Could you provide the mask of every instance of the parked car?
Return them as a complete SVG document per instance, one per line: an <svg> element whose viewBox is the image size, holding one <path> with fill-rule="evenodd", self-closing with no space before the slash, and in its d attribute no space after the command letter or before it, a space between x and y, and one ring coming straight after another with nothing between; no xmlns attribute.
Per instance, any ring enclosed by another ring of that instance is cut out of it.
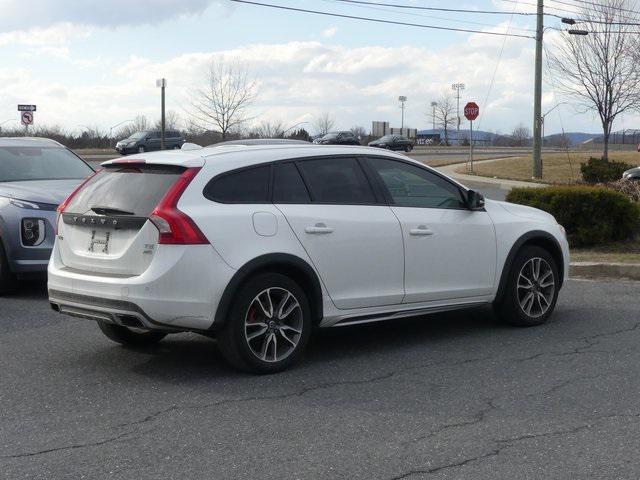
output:
<svg viewBox="0 0 640 480"><path fill-rule="evenodd" d="M328 145L360 145L360 140L356 137L354 133L350 131L340 131L336 132L331 132L321 137L314 140L313 143L317 144Z"/></svg>
<svg viewBox="0 0 640 480"><path fill-rule="evenodd" d="M137 132L127 138L117 142L115 149L122 155L134 153L140 153L152 151L156 151L161 149L161 130L146 130ZM180 149L185 142L184 138L178 131L172 130L165 130L165 149Z"/></svg>
<svg viewBox="0 0 640 480"><path fill-rule="evenodd" d="M368 146L372 147L383 148L390 150L398 150L402 151L409 152L413 149L413 142L405 137L398 135L386 135L378 139L369 143Z"/></svg>
<svg viewBox="0 0 640 480"><path fill-rule="evenodd" d="M637 181L640 180L640 167L634 167L623 172L622 179L631 180Z"/></svg>
<svg viewBox="0 0 640 480"><path fill-rule="evenodd" d="M244 139L225 141L213 144L207 147L221 147L231 145L241 145L245 146L260 145L283 145L298 144L309 145L310 142L302 140L293 139L285 138L255 138L251 139Z"/></svg>
<svg viewBox="0 0 640 480"><path fill-rule="evenodd" d="M83 179L93 173L93 169L79 157L56 141L40 138L0 138L0 294L4 293L15 283L16 277L45 273L54 242L57 207Z"/></svg>
<svg viewBox="0 0 640 480"><path fill-rule="evenodd" d="M361 147L288 145L224 146L168 153L161 152L105 162L102 169L61 205L57 239L49 268L49 298L53 309L65 314L95 320L106 337L126 345L154 344L170 333L189 331L217 337L217 344L228 361L240 369L257 372L276 372L298 361L315 327L335 327L493 304L501 317L514 325L529 326L542 324L553 311L558 293L569 270L569 252L564 230L550 214L530 207L489 200L440 173L398 153Z"/></svg>

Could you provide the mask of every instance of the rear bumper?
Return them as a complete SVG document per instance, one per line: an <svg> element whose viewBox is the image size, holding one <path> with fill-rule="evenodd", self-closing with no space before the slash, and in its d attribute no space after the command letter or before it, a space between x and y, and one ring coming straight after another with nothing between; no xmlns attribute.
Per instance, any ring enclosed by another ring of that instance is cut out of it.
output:
<svg viewBox="0 0 640 480"><path fill-rule="evenodd" d="M93 274L68 268L63 265L55 247L48 269L48 285L50 300L55 309L63 313L78 317L104 320L119 324L136 319L146 328L156 328L180 330L208 330L212 325L217 307L225 287L235 271L225 263L210 245L159 245L151 263L143 274L134 276L111 276L103 274Z"/></svg>

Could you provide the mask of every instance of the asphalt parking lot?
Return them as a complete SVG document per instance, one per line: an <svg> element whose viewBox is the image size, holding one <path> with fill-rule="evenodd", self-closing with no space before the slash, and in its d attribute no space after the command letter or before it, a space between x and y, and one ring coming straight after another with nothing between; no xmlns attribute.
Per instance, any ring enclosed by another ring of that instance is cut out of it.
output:
<svg viewBox="0 0 640 480"><path fill-rule="evenodd" d="M564 287L555 313L544 327L519 329L498 325L490 311L484 309L365 326L333 329L316 336L299 367L273 376L249 376L233 371L223 363L213 340L191 334L170 336L153 349L137 351L120 347L102 336L93 322L61 316L49 309L44 284L26 284L16 293L1 300L0 359L2 386L0 393L0 477L10 479L107 478L113 479L204 478L314 479L319 478L382 479L417 478L494 479L547 478L638 478L640 474L640 331L638 283L571 281Z"/></svg>

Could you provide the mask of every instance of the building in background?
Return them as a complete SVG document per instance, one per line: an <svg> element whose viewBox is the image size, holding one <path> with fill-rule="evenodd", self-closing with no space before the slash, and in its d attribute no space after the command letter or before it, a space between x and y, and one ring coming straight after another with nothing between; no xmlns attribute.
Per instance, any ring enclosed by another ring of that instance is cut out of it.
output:
<svg viewBox="0 0 640 480"><path fill-rule="evenodd" d="M372 137L379 138L383 136L391 134L396 135L400 135L410 139L415 139L417 134L417 129L413 128L394 128L390 126L389 122L379 121L373 121L371 133Z"/></svg>

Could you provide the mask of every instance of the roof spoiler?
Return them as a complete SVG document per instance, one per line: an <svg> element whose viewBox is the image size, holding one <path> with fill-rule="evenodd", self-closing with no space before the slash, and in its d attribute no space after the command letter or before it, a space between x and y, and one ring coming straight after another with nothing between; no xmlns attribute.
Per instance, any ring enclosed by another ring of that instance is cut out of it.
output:
<svg viewBox="0 0 640 480"><path fill-rule="evenodd" d="M181 150L185 150L186 151L202 149L203 147L200 145L193 143L187 143L189 142L182 144Z"/></svg>

